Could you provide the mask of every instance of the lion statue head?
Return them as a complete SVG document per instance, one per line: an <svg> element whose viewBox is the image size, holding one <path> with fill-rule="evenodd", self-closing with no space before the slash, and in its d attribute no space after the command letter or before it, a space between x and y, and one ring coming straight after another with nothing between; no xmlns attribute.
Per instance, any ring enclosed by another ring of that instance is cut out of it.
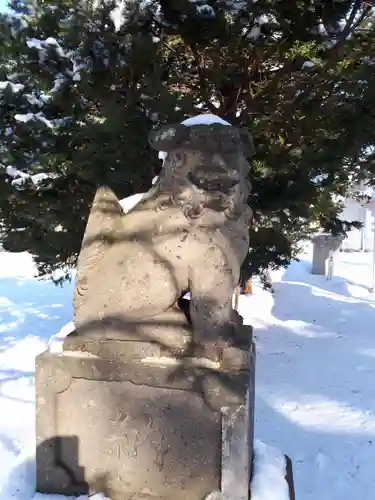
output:
<svg viewBox="0 0 375 500"><path fill-rule="evenodd" d="M191 219L200 218L205 211L221 212L227 219L236 219L242 215L245 209L251 186L248 177L250 166L249 159L254 155L254 147L252 138L248 131L219 123L186 126L185 124L168 125L150 133L149 140L151 146L158 151L162 151L166 154L158 183L158 188L164 191L170 192L173 202L179 205L185 216Z"/></svg>

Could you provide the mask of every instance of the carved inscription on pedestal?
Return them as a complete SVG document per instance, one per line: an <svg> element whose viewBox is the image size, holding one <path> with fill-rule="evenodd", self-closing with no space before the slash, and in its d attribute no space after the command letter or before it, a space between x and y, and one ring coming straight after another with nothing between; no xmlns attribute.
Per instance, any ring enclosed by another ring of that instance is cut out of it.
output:
<svg viewBox="0 0 375 500"><path fill-rule="evenodd" d="M198 395L190 392L138 386L130 382L101 382L75 378L69 388L57 396L58 431L60 435L78 434L82 443L79 459L80 466L85 469L87 482L94 483L96 477L105 477L112 491L131 493L135 491L178 500L188 500L194 490L194 498L199 500L220 485L220 467L221 445L220 414L209 409ZM64 463L64 449L61 449L61 459ZM80 412L76 411L77 405L81 406Z"/></svg>

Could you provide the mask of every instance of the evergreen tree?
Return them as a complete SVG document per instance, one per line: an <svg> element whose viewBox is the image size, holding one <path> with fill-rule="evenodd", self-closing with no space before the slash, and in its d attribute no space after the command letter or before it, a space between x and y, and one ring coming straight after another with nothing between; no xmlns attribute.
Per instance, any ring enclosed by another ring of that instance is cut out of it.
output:
<svg viewBox="0 0 375 500"><path fill-rule="evenodd" d="M338 201L353 184L364 178L374 182L374 103L375 92L373 15L370 2L343 0L159 0L86 1L60 0L14 0L11 6L16 16L0 16L0 164L0 203L4 247L12 251L29 250L34 256L41 274L49 274L58 269L65 271L75 264L94 191L99 183L109 184L120 197L148 189L154 176L160 169L160 161L148 145L148 132L152 127L175 122L202 112L212 112L238 126L247 127L253 135L257 151L251 170L252 193L248 201L254 210L249 258L243 267L244 275L272 266L286 265L297 251L299 242L319 227L337 232L346 231L352 224L337 219L342 206Z"/></svg>

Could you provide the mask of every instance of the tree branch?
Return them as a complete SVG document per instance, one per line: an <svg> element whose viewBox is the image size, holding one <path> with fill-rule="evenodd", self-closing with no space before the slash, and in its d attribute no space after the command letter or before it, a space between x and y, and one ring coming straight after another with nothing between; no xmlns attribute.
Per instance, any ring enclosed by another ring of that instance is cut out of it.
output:
<svg viewBox="0 0 375 500"><path fill-rule="evenodd" d="M352 10L344 29L342 31L338 40L334 46L327 50L328 56L332 62L336 61L339 55L341 47L347 38L349 34L355 30L361 23L367 15L371 10L371 6L368 5L367 4L358 20L354 22L355 18L363 4L363 0L355 0Z"/></svg>
<svg viewBox="0 0 375 500"><path fill-rule="evenodd" d="M200 88L201 93L209 109L212 113L217 114L218 110L211 102L211 97L209 93L203 69L204 68L203 63L203 57L199 54L197 49L195 45L191 43L190 48L193 55L195 65L197 69Z"/></svg>

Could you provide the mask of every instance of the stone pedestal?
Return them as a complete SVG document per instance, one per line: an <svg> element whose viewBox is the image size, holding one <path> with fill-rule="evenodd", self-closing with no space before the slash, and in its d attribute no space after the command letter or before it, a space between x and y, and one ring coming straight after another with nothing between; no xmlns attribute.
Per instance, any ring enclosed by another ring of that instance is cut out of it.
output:
<svg viewBox="0 0 375 500"><path fill-rule="evenodd" d="M311 273L318 275L326 275L327 271L328 263L330 252L335 252L339 249L341 244L343 240L343 236L333 236L329 234L320 234L312 239L313 243L313 255L312 268Z"/></svg>
<svg viewBox="0 0 375 500"><path fill-rule="evenodd" d="M225 498L248 500L253 441L254 383L255 353L251 335L251 327L243 327L243 337L248 341L240 347L229 346L223 350L220 362L188 355L187 351L179 350L177 339L174 354L166 347L152 341L128 339L108 330L98 338L89 334L67 336L62 354L44 352L36 358L37 491L44 493L59 493L67 495L102 492L114 500L135 500L149 498L161 498L165 500L202 500L213 491L221 490Z"/></svg>

